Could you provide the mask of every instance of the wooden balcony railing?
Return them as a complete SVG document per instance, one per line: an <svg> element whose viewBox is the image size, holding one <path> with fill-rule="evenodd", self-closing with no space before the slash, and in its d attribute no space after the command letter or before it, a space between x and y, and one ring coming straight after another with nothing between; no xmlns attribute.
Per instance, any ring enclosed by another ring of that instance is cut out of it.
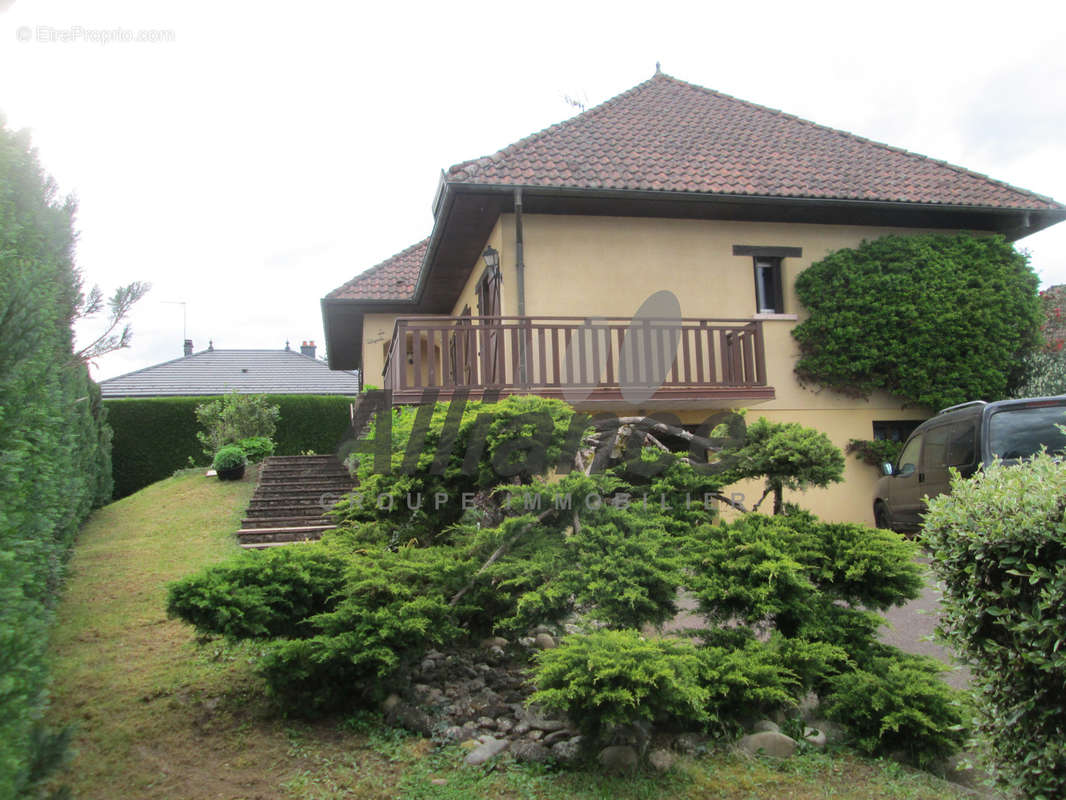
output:
<svg viewBox="0 0 1066 800"><path fill-rule="evenodd" d="M395 402L419 402L427 389L444 398L462 390L472 396L525 393L599 402L641 398L650 400L730 398L771 399L775 392L767 386L762 322L748 320L584 318L566 317L419 317L397 318L384 372L385 387L391 389Z"/></svg>

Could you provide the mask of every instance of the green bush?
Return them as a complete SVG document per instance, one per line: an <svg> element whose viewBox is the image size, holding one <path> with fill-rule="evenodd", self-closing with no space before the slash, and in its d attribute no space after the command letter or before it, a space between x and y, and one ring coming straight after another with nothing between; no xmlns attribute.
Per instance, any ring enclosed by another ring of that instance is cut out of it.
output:
<svg viewBox="0 0 1066 800"><path fill-rule="evenodd" d="M237 444L244 452L248 460L253 463L259 462L272 455L275 449L275 442L269 437L260 436L241 439Z"/></svg>
<svg viewBox="0 0 1066 800"><path fill-rule="evenodd" d="M832 615L866 613L854 608L831 611L834 601L881 610L917 597L923 584L919 567L912 561L917 547L896 533L843 523L824 523L807 513L796 512L787 516L746 515L727 525L704 525L695 532L690 550L694 574L690 584L703 615L722 624L735 617L751 625L771 624L787 636L819 637L810 635Z"/></svg>
<svg viewBox="0 0 1066 800"><path fill-rule="evenodd" d="M338 521L352 523L386 519L395 526L397 543L416 539L424 543L459 520L464 510L460 504L452 501L436 509L430 501L412 511L407 504L407 497L433 498L439 494L455 499L465 494L483 493L500 483L528 483L534 474L542 474L556 465L568 436L574 410L561 401L534 397L512 396L492 405L474 401L465 404L451 447L438 461L449 413L454 411L446 402L416 408L403 406L390 415L391 455L388 472L376 469L375 460L368 454L351 456L360 489L337 507ZM429 418L421 441L410 441L418 417ZM386 435L376 420L370 427L368 439ZM539 446L532 434L537 431L545 433L545 446ZM383 498L391 498L387 508L379 508Z"/></svg>
<svg viewBox="0 0 1066 800"><path fill-rule="evenodd" d="M871 466L878 467L887 462L894 463L902 449L903 443L885 439L879 440L868 440L850 439L845 449L846 453L855 455L858 459Z"/></svg>
<svg viewBox="0 0 1066 800"><path fill-rule="evenodd" d="M824 522L795 508L776 516L749 514L730 524L712 524L714 511L683 499L719 490L734 474L705 474L682 460L657 470L643 470L663 453L640 439L609 450L601 473L568 468L564 450L582 438L588 422L560 402L516 396L491 406L472 402L461 414L445 405L388 414L388 471L375 471L365 442L357 449L360 486L337 511L341 526L307 549L325 551L343 567L339 586L330 572L329 607L312 612L303 602L286 614L283 593L262 612L250 611L265 591L256 579L214 568L171 589L172 611L201 628L241 636L270 637L260 666L272 694L289 710L304 713L344 708L401 689L427 648L480 639L493 631L519 635L540 624L560 624L574 614L599 631L563 638L561 647L538 656L536 701L567 712L591 736L661 718L733 731L742 715L779 709L855 668L868 669L887 653L875 638L880 618L871 609L883 609L915 596L922 585L913 544L890 532ZM710 627L698 633L702 643L641 637L636 628L664 623L675 615L680 590L692 592ZM789 428L781 449L811 452L822 447L819 437ZM783 486L789 484L786 457L766 460ZM277 568L282 583L304 570L296 563ZM415 440L417 414L430 423L423 439ZM438 491L453 501L438 510L431 502ZM777 453L764 444L774 437L755 435L758 450ZM673 498L671 503L641 498L649 491ZM451 452L447 452L447 415L453 414ZM795 468L804 475L811 464L801 458ZM379 493L394 503L365 502ZM369 437L385 436L385 427L372 429Z"/></svg>
<svg viewBox="0 0 1066 800"><path fill-rule="evenodd" d="M602 630L591 633L567 636L559 647L538 653L532 679L537 689L529 701L566 714L591 739L600 739L612 728L665 718L688 722L701 722L707 719L710 694L701 681L703 662L696 646L684 641L645 637L635 630Z"/></svg>
<svg viewBox="0 0 1066 800"><path fill-rule="evenodd" d="M223 397L217 398L197 406L195 414L202 429L197 435L206 455L210 456L225 445L234 444L245 438L256 437L270 438L274 434L280 413L278 406L270 404L265 396L244 394L235 391Z"/></svg>
<svg viewBox="0 0 1066 800"><path fill-rule="evenodd" d="M419 661L428 648L455 640L463 633L455 623L462 610L456 611L448 604L448 596L460 587L473 570L470 564L438 549L404 548L398 552L381 552L373 559L361 558L348 562L344 585L334 607L307 620L313 636L302 640L277 640L269 649L261 667L272 694L288 707L304 714L326 711L368 699L379 700Z"/></svg>
<svg viewBox="0 0 1066 800"><path fill-rule="evenodd" d="M1066 711L1066 588L1066 465L1046 453L1015 467L991 464L968 480L953 478L952 493L930 501L921 540L931 550L933 569L944 586L944 609L940 622L940 632L971 666L979 704L978 733L988 747L997 778L1029 798L1066 797L1066 756L1063 721Z"/></svg>
<svg viewBox="0 0 1066 800"><path fill-rule="evenodd" d="M797 697L806 692L803 681L790 667L777 644L768 645L757 640L748 629L741 629L743 636L738 637L721 635L726 629L702 632L703 646L699 648L700 666L699 683L707 691L707 719L716 723L720 729L728 733L735 733L741 728L742 720L750 718L754 714L769 714L778 709L795 705ZM800 659L793 659L798 666Z"/></svg>
<svg viewBox="0 0 1066 800"><path fill-rule="evenodd" d="M247 551L227 563L210 567L195 576L185 578L170 585L168 591L167 612L193 625L200 633L222 635L232 639L311 636L308 620L335 607L342 586L346 562L342 557L324 548L315 546L295 546L284 550Z"/></svg>
<svg viewBox="0 0 1066 800"><path fill-rule="evenodd" d="M934 659L890 650L887 655L873 659L860 668L844 671L828 679L828 692L822 698L822 711L828 718L844 725L854 737L859 748L870 754L904 753L915 763L925 767L956 752L967 739L970 717L967 696L944 682L939 676L946 668Z"/></svg>
<svg viewBox="0 0 1066 800"><path fill-rule="evenodd" d="M214 455L212 466L215 470L227 470L246 465L247 459L245 452L239 445L228 445L220 448Z"/></svg>
<svg viewBox="0 0 1066 800"><path fill-rule="evenodd" d="M172 398L108 399L103 404L114 432L112 453L115 498L125 497L152 483L170 476L176 470L188 466L189 461L203 465L207 463L196 435L199 427L195 414L196 407L204 403L204 397L176 397ZM344 438L350 424L350 398L341 396L285 395L266 395L269 404L278 406L281 415L274 438L278 455L298 455L308 450L320 453L335 453Z"/></svg>
<svg viewBox="0 0 1066 800"><path fill-rule="evenodd" d="M810 315L792 331L802 353L795 370L800 378L849 394L867 397L874 389L883 389L911 403L936 409L979 398L1003 399L1021 376L1021 360L1037 343L1040 318L1037 291L1038 279L1025 256L1002 237L961 234L890 235L833 253L802 272L794 283L798 297Z"/></svg>
<svg viewBox="0 0 1066 800"><path fill-rule="evenodd" d="M1011 396L1016 398L1039 397L1066 394L1066 350L1035 350L1026 357L1023 363L1024 377L1012 391Z"/></svg>

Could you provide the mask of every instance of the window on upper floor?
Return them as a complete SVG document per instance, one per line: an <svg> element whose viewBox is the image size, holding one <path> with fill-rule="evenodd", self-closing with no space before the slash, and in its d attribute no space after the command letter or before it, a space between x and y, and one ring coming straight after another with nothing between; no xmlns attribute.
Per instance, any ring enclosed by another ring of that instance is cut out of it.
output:
<svg viewBox="0 0 1066 800"><path fill-rule="evenodd" d="M732 250L734 256L752 257L754 266L755 310L756 314L786 314L784 303L783 258L802 258L802 248L794 246L768 245L734 244Z"/></svg>
<svg viewBox="0 0 1066 800"><path fill-rule="evenodd" d="M754 268L756 309L757 313L766 314L779 314L784 313L782 281L782 261L781 257L755 256L754 261Z"/></svg>
<svg viewBox="0 0 1066 800"><path fill-rule="evenodd" d="M886 440L900 443L904 442L923 420L893 420L889 421L873 421L873 439L878 440Z"/></svg>

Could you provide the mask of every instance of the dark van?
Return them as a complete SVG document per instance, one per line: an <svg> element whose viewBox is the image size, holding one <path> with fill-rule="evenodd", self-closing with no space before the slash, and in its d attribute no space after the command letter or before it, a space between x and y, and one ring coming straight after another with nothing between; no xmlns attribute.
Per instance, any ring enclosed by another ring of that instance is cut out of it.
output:
<svg viewBox="0 0 1066 800"><path fill-rule="evenodd" d="M969 477L982 465L997 458L1008 463L1031 457L1045 447L1050 453L1066 450L1066 438L1055 425L1066 424L1066 395L1053 397L1033 398L992 402L976 401L946 408L919 426L906 441L895 464L882 464L883 476L877 484L874 512L876 526L902 532L918 530L926 507L923 499L950 491L950 468L956 468L963 477Z"/></svg>

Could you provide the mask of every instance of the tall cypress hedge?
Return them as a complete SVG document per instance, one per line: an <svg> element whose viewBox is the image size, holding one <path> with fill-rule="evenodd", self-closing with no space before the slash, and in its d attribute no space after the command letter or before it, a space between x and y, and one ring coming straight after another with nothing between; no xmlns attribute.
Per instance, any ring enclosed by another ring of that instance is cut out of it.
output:
<svg viewBox="0 0 1066 800"><path fill-rule="evenodd" d="M207 397L149 398L111 399L105 401L109 422L114 431L113 454L113 470L116 498L124 497L187 466L191 457L196 464L206 464L206 458L196 437L199 427L195 415L195 408L213 398ZM335 453L349 425L351 398L342 396L304 395L268 395L268 401L280 407L280 417L275 437L277 455L294 455L309 450L319 453Z"/></svg>
<svg viewBox="0 0 1066 800"><path fill-rule="evenodd" d="M45 651L66 558L79 526L93 506L111 497L109 454L110 439L98 390L89 377L86 366L74 357L72 324L81 295L79 276L74 264L74 202L59 200L54 182L44 174L25 134L13 134L0 120L0 798L33 796L49 736L37 730L46 701Z"/></svg>

